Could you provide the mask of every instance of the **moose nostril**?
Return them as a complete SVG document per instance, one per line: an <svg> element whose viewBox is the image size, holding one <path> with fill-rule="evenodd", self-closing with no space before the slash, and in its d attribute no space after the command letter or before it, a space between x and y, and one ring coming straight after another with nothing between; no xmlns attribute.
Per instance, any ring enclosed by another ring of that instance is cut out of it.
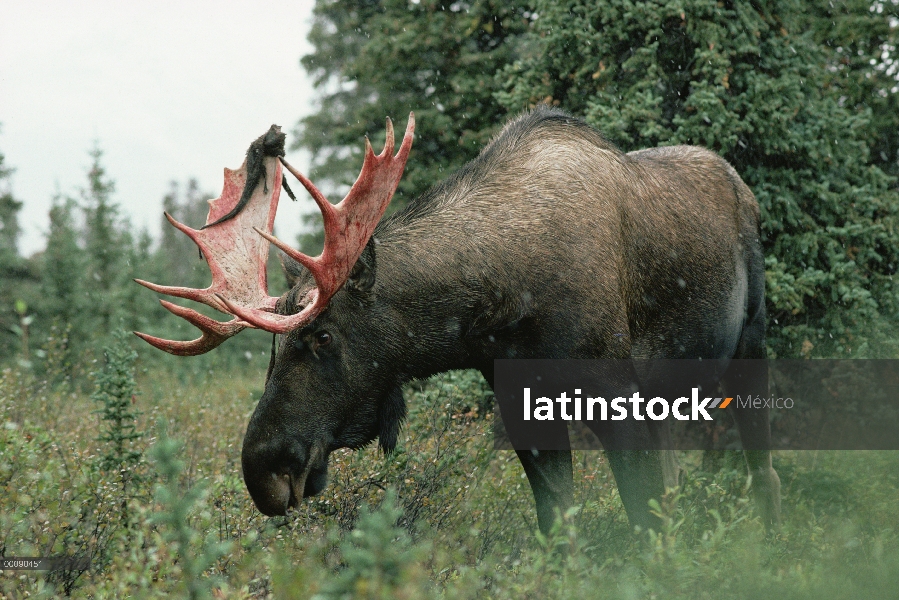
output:
<svg viewBox="0 0 899 600"><path fill-rule="evenodd" d="M258 509L267 516L274 516L286 514L292 495L290 479L289 475L269 472L269 477L255 480L254 484L252 479L246 480L250 493Z"/></svg>
<svg viewBox="0 0 899 600"><path fill-rule="evenodd" d="M282 469L280 473L271 473L272 477L275 481L274 485L277 489L277 494L278 500L282 508L281 514L286 514L289 508L295 506L296 502L294 497L292 479L290 474L286 469Z"/></svg>

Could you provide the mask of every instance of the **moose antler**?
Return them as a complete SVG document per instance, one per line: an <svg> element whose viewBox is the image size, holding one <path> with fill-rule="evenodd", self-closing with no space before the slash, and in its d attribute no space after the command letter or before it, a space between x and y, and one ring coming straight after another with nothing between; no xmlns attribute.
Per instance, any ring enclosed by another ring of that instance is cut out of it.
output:
<svg viewBox="0 0 899 600"><path fill-rule="evenodd" d="M285 316L258 309L239 306L223 296L218 296L231 313L258 328L277 333L285 333L311 321L326 307L331 297L344 283L365 247L399 183L412 144L415 121L411 112L405 134L399 152L394 157L394 134L392 122L387 118L385 146L379 155L375 155L367 138L363 166L359 176L347 195L338 205L332 205L311 181L281 159L282 163L305 187L321 210L325 228L325 244L321 255L313 258L295 250L265 231L257 229L258 233L312 273L317 286L300 302L306 306L297 314Z"/></svg>
<svg viewBox="0 0 899 600"><path fill-rule="evenodd" d="M274 310L276 299L268 296L266 269L269 244L252 231L259 226L272 230L281 188L282 170L276 156L253 156L254 149L261 147L266 134L251 146L247 159L237 171L225 168L223 190L220 197L209 202L210 208L206 222L209 226L196 230L180 223L165 212L166 217L172 225L186 234L197 244L208 263L212 276L212 284L206 289L162 286L141 280L134 281L157 292L200 302L225 313L229 312L216 294L221 294L240 304ZM208 352L249 325L237 318L224 323L213 320L192 309L161 300L164 307L198 327L204 334L194 341L171 341L135 332L140 337L156 347L175 355L195 355ZM264 182L254 181L248 197L245 191L249 171L260 171L260 166L264 174ZM274 133L284 139L279 129L274 126L269 133ZM229 219L222 220L239 208L238 212Z"/></svg>
<svg viewBox="0 0 899 600"><path fill-rule="evenodd" d="M255 186L248 200L246 191L248 162L236 171L225 169L225 183L221 198L211 201L207 224L200 231L187 227L166 214L167 219L196 243L206 258L214 281L205 289L163 286L140 280L135 281L157 292L197 301L237 317L227 322L218 322L190 309L161 300L164 307L198 327L204 335L190 342L167 340L135 332L140 337L156 347L175 355L195 355L207 352L248 326L275 333L285 333L308 323L324 310L330 299L345 282L384 212L401 178L413 139L414 116L411 112L400 151L393 156L394 134L391 120L387 119L387 139L380 155L375 155L367 138L363 166L359 176L344 200L335 206L305 177L281 158L280 162L297 178L310 193L322 212L325 231L325 248L320 256L313 258L294 250L273 236L272 229L282 183L282 170L274 151L263 159L264 184L248 183ZM305 307L295 315L273 314L277 300L267 293L266 264L269 242L310 270L318 286L302 299ZM248 154L251 171L256 171L251 161L252 145Z"/></svg>

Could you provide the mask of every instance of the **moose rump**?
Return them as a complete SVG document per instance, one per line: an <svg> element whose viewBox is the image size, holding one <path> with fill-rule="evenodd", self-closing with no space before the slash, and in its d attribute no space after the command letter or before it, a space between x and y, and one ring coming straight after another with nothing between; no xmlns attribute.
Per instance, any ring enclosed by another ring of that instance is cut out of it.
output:
<svg viewBox="0 0 899 600"><path fill-rule="evenodd" d="M510 122L476 159L394 215L381 220L411 147L412 124L395 159L389 126L388 147L377 157L368 148L361 176L343 202L333 207L303 175L296 174L323 210L327 246L320 257L312 259L275 240L263 210L263 220L239 225L247 235L274 242L285 252L285 267L293 288L279 299L229 297L229 289L212 295L211 305L235 316L230 327L256 327L283 334L243 444L244 477L257 506L266 514L280 514L326 485L327 455L338 447L360 447L379 437L381 446L390 451L405 412L401 386L412 378L426 377L449 369L478 368L492 384L493 360L498 358L764 358L764 264L759 240L759 212L754 197L735 171L721 158L703 149L678 145L623 154L585 123L556 110L541 107ZM656 525L647 502L662 495L673 466L668 453L612 451L607 454L632 524ZM574 503L570 451L518 452L536 499L539 524L546 531L556 510ZM779 484L770 462L767 412L734 410L762 516L771 525L779 519ZM647 422L597 432L605 445L614 449L614 440L636 436L656 440L665 435ZM265 157L274 180L252 191L260 205L276 205L281 165L275 157ZM232 330L206 335L215 326L183 314L204 329L204 335L221 343ZM168 351L181 349L153 337L147 340ZM763 395L767 382L760 375L751 385ZM230 223L211 224L201 235ZM196 348L204 352L209 344L198 339Z"/></svg>

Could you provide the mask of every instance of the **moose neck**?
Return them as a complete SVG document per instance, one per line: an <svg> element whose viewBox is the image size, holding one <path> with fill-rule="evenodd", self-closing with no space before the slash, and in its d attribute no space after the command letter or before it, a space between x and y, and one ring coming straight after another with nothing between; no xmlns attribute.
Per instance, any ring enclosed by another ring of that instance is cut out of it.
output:
<svg viewBox="0 0 899 600"><path fill-rule="evenodd" d="M500 241L458 223L451 223L444 213L423 214L412 220L390 220L375 235L377 254L377 302L387 313L384 320L391 325L387 338L400 349L403 378L422 378L451 369L492 367L494 357L509 355L509 340L502 339L502 328L518 317L517 303L509 301L514 282L496 275L501 266L491 261L483 244L501 245Z"/></svg>
<svg viewBox="0 0 899 600"><path fill-rule="evenodd" d="M392 341L407 349L400 360L409 364L409 377L422 377L453 368L491 369L495 358L583 358L628 355L627 324L620 278L622 256L619 182L628 180L627 160L596 133L552 112L531 113L506 128L479 156L400 211L381 221L374 234L377 263L375 295L388 310ZM600 194L589 191L584 182L600 176L606 186ZM571 319L569 315L583 315L585 302L590 308L586 317ZM608 240L602 250L590 240ZM585 285L584 271L590 274Z"/></svg>

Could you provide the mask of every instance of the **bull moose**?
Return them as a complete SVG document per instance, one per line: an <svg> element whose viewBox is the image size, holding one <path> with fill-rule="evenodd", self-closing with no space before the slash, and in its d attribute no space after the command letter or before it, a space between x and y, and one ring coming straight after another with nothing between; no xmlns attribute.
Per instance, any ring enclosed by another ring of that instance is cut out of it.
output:
<svg viewBox="0 0 899 600"><path fill-rule="evenodd" d="M273 349L264 392L249 422L242 447L243 477L257 508L266 515L280 515L326 487L329 454L340 447L361 448L377 438L384 452L393 450L406 410L402 389L405 382L453 369L478 369L492 386L496 358L763 358L765 354L764 268L759 233L759 208L752 193L727 161L705 149L680 145L623 153L584 122L555 109L539 107L512 120L474 160L399 211L381 220L401 177L412 144L415 118L411 114L399 152L394 155L394 132L388 118L385 149L376 156L367 140L362 171L343 202L335 205L283 159L284 136L276 126L251 146L243 168L226 172L222 196L211 202L207 225L199 231L167 218L197 243L212 272L213 283L203 291L138 282L158 292L202 302L235 318L223 323L163 300L163 306L197 326L204 334L189 343L137 335L173 355L193 355L209 351L247 326L282 335ZM665 451L606 452L631 524L656 526L647 502L662 495L672 475ZM291 172L312 196L323 214L326 246L317 258L306 256L271 235L282 183L282 168ZM771 464L768 412L732 409L745 448L752 488L759 512L770 527L779 521L779 479ZM556 511L574 504L571 451L517 451L535 498L540 530L547 531ZM279 298L268 296L265 265L270 243L278 247L291 289ZM621 427L649 427L643 421Z"/></svg>

